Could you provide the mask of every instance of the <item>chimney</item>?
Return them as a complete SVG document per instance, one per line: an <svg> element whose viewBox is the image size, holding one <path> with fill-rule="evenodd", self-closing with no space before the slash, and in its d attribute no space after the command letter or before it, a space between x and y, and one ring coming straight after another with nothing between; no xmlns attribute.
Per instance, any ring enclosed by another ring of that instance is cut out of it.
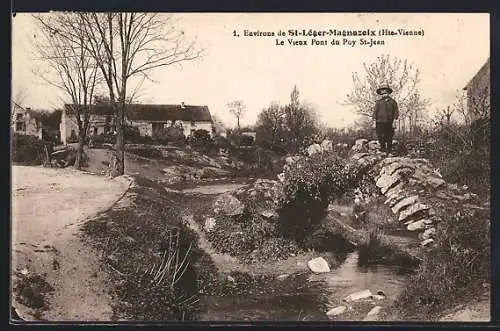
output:
<svg viewBox="0 0 500 331"><path fill-rule="evenodd" d="M181 102L181 109L185 109L185 105L184 102Z"/></svg>

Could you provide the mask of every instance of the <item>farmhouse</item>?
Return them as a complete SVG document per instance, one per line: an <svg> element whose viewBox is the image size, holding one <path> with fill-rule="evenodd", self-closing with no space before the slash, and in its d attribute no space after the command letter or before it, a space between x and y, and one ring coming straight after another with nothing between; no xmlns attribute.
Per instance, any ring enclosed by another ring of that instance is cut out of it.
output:
<svg viewBox="0 0 500 331"><path fill-rule="evenodd" d="M162 129L172 126L177 126L182 128L184 135L188 136L196 130L202 129L207 130L211 135L213 125L211 115L207 106L186 105L182 103L178 105L136 104L130 104L126 106L125 113L125 121L127 125L137 127L141 136L149 136L153 138L157 137L160 133ZM115 121L112 108L108 103L102 102L91 106L89 122L89 130L88 134L92 135L112 133L115 129ZM78 131L78 127L76 122L76 118L72 109L72 105L65 105L61 118L60 130L62 143L67 143L72 137L76 138Z"/></svg>
<svg viewBox="0 0 500 331"><path fill-rule="evenodd" d="M475 119L482 114L489 111L490 103L490 58L486 62L467 84L462 90L466 91L467 109L468 114L470 117L470 121Z"/></svg>
<svg viewBox="0 0 500 331"><path fill-rule="evenodd" d="M39 113L28 108L24 108L17 104L18 103L13 102L12 112L11 129L13 133L35 136L42 140L42 125Z"/></svg>

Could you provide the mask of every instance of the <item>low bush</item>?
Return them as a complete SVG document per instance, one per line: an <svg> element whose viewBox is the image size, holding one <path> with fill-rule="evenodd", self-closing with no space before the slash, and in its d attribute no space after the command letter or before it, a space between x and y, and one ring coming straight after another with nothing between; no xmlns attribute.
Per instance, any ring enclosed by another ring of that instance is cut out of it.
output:
<svg viewBox="0 0 500 331"><path fill-rule="evenodd" d="M11 154L12 158L12 162L20 164L33 165L39 165L43 163L45 156L44 142L35 136L25 135L15 133L12 138L12 149Z"/></svg>
<svg viewBox="0 0 500 331"><path fill-rule="evenodd" d="M468 125L464 124L450 123L440 123L434 128L415 137L406 139L402 136L401 140L406 146L411 157L417 157L429 159L440 171L445 181L452 183L456 183L469 186L473 192L483 197L489 197L490 191L490 119L485 117L477 120Z"/></svg>
<svg viewBox="0 0 500 331"><path fill-rule="evenodd" d="M297 254L300 250L295 242L281 237L276 220L267 219L254 212L246 211L243 215L237 216L221 216L217 218L216 226L208 233L207 237L218 252L225 253L247 262L266 261L275 261L289 257L292 254Z"/></svg>
<svg viewBox="0 0 500 331"><path fill-rule="evenodd" d="M213 145L213 141L208 131L203 129L197 129L199 130L195 130L189 140L189 144L194 147L204 146Z"/></svg>
<svg viewBox="0 0 500 331"><path fill-rule="evenodd" d="M242 149L235 149L231 151L231 155L238 161L242 162L243 166L238 172L238 176L243 177L254 177L274 179L282 171L284 163L282 156L274 151L258 146L254 148Z"/></svg>
<svg viewBox="0 0 500 331"><path fill-rule="evenodd" d="M254 145L254 141L255 143L253 136L243 135L242 136L240 140L240 145L243 146L250 146Z"/></svg>
<svg viewBox="0 0 500 331"><path fill-rule="evenodd" d="M124 132L125 142L128 143L142 143L144 138L140 135L140 131L138 127L133 126L129 125L125 125L124 128Z"/></svg>
<svg viewBox="0 0 500 331"><path fill-rule="evenodd" d="M175 126L170 126L161 129L158 133L156 133L152 139L153 142L164 145L171 144L178 146L184 146L186 138L185 137L182 128Z"/></svg>
<svg viewBox="0 0 500 331"><path fill-rule="evenodd" d="M350 188L354 188L362 173L355 166L348 164L334 153L319 153L307 158L300 159L291 166L286 167L284 174L284 191L281 203L280 216L280 230L285 237L294 239L303 242L311 233L315 231L326 214L327 207L331 199L340 196Z"/></svg>
<svg viewBox="0 0 500 331"><path fill-rule="evenodd" d="M136 148L132 148L128 147L126 148L127 152L129 152L136 155L148 158L159 159L163 157L162 151L159 149L150 147L142 146L144 147Z"/></svg>
<svg viewBox="0 0 500 331"><path fill-rule="evenodd" d="M469 297L476 297L481 293L485 291L484 284L489 284L491 280L490 265L490 219L487 211L475 210L468 210L464 209L446 218L438 224L436 238L436 246L426 256L415 274L409 280L407 285L395 303L406 318L417 320L429 320L440 312L463 302Z"/></svg>
<svg viewBox="0 0 500 331"><path fill-rule="evenodd" d="M91 138L95 146L99 146L103 144L114 144L116 140L116 137L112 134L104 134L102 133L98 135L92 135Z"/></svg>

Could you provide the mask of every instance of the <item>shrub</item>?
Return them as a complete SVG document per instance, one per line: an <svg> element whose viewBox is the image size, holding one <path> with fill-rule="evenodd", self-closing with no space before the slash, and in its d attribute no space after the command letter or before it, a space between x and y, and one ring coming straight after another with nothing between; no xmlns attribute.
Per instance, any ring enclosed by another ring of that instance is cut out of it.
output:
<svg viewBox="0 0 500 331"><path fill-rule="evenodd" d="M214 139L214 143L215 147L220 148L230 148L231 146L227 138L220 136L215 136Z"/></svg>
<svg viewBox="0 0 500 331"><path fill-rule="evenodd" d="M216 250L222 253L226 253L236 257L242 257L249 254L253 250L255 249L255 243L250 239L250 234L246 232L242 223L235 221L233 217L225 216L227 217L219 217L217 220L216 226L209 232L208 237Z"/></svg>
<svg viewBox="0 0 500 331"><path fill-rule="evenodd" d="M197 147L213 145L213 141L208 131L203 129L199 129L194 131L190 139L190 145Z"/></svg>
<svg viewBox="0 0 500 331"><path fill-rule="evenodd" d="M95 145L101 145L106 143L109 144L114 144L116 139L114 135L112 134L106 134L102 133L98 135L93 135L92 138L94 142Z"/></svg>
<svg viewBox="0 0 500 331"><path fill-rule="evenodd" d="M241 137L240 144L242 146L252 146L254 143L254 138L251 136L246 135L242 135Z"/></svg>
<svg viewBox="0 0 500 331"><path fill-rule="evenodd" d="M140 131L138 127L133 126L129 125L125 125L124 128L124 133L125 141L128 143L140 143L143 141L143 137L140 135Z"/></svg>
<svg viewBox="0 0 500 331"><path fill-rule="evenodd" d="M16 163L32 165L37 165L42 164L45 157L44 142L35 136L25 135L14 133L12 140L12 162Z"/></svg>
<svg viewBox="0 0 500 331"><path fill-rule="evenodd" d="M483 283L490 283L490 223L488 211L464 210L450 216L437 225L436 246L428 253L418 269L416 274L412 276L396 303L403 313L412 319L428 320L436 314L461 302L468 296L476 297L480 293L484 291Z"/></svg>
<svg viewBox="0 0 500 331"><path fill-rule="evenodd" d="M331 198L340 196L350 188L354 187L361 174L360 169L353 167L334 153L320 153L307 158L303 158L285 169L284 191L281 203L280 216L280 227L284 237L293 238L302 242L315 230L325 216L327 207Z"/></svg>
<svg viewBox="0 0 500 331"><path fill-rule="evenodd" d="M433 130L425 133L415 139L408 139L406 143L409 151L412 156L427 158L438 168L446 181L469 186L474 192L484 197L488 197L490 193L490 123L489 118L481 118L468 125L452 123L448 124L441 123Z"/></svg>
<svg viewBox="0 0 500 331"><path fill-rule="evenodd" d="M182 144L184 143L185 139L185 137L182 129L176 126L170 126L161 129L158 134L154 136L153 140L158 143L163 144L173 143L177 145Z"/></svg>
<svg viewBox="0 0 500 331"><path fill-rule="evenodd" d="M162 151L159 149L144 146L142 147L133 148L127 147L127 151L136 155L148 158L159 159L163 157Z"/></svg>
<svg viewBox="0 0 500 331"><path fill-rule="evenodd" d="M289 257L291 253L297 253L300 249L293 241L281 237L276 220L266 219L253 210L246 210L243 215L230 217L228 216L222 216L217 218L216 226L208 233L208 238L211 242L216 250L222 253L226 253L248 262L263 261L275 261Z"/></svg>

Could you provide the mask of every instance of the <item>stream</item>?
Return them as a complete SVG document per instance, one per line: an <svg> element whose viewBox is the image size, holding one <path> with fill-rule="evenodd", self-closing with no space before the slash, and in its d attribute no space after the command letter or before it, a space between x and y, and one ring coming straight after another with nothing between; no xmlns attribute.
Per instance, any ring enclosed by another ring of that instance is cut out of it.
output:
<svg viewBox="0 0 500 331"><path fill-rule="evenodd" d="M232 284L235 293L243 293L234 295L224 293L214 296L205 296L203 300L205 308L199 319L206 321L321 321L329 320L325 312L341 304L347 306L347 311L336 318L340 320L362 320L374 305L381 306L383 310L391 306L404 286L410 271L397 266L378 265L362 266L358 263L359 257L358 250L350 253L344 254L344 259L338 266L327 273L319 274L314 274L304 265L304 271L299 274L283 275L259 284L236 283ZM218 194L229 191L235 190L247 183L241 179L225 183L209 183L188 188L179 188L184 193L207 194ZM341 300L350 294L367 289L374 294L382 290L386 296L385 300L348 304Z"/></svg>
<svg viewBox="0 0 500 331"><path fill-rule="evenodd" d="M355 292L370 289L374 294L382 290L388 298L372 304L368 307L354 307L346 313L348 319L361 320L373 306L378 305L384 308L391 305L404 286L408 273L399 267L377 265L366 267L358 267L358 255L356 251L349 254L339 267L328 273L320 274L314 274L307 271L303 277L293 277L273 280L266 288L270 286L273 290L262 293L258 290L251 294L232 296L206 297L207 308L201 318L202 320L219 321L268 321L272 320L289 321L320 321L329 320L325 313L330 309L343 304L342 299ZM338 319L343 319L342 314Z"/></svg>

